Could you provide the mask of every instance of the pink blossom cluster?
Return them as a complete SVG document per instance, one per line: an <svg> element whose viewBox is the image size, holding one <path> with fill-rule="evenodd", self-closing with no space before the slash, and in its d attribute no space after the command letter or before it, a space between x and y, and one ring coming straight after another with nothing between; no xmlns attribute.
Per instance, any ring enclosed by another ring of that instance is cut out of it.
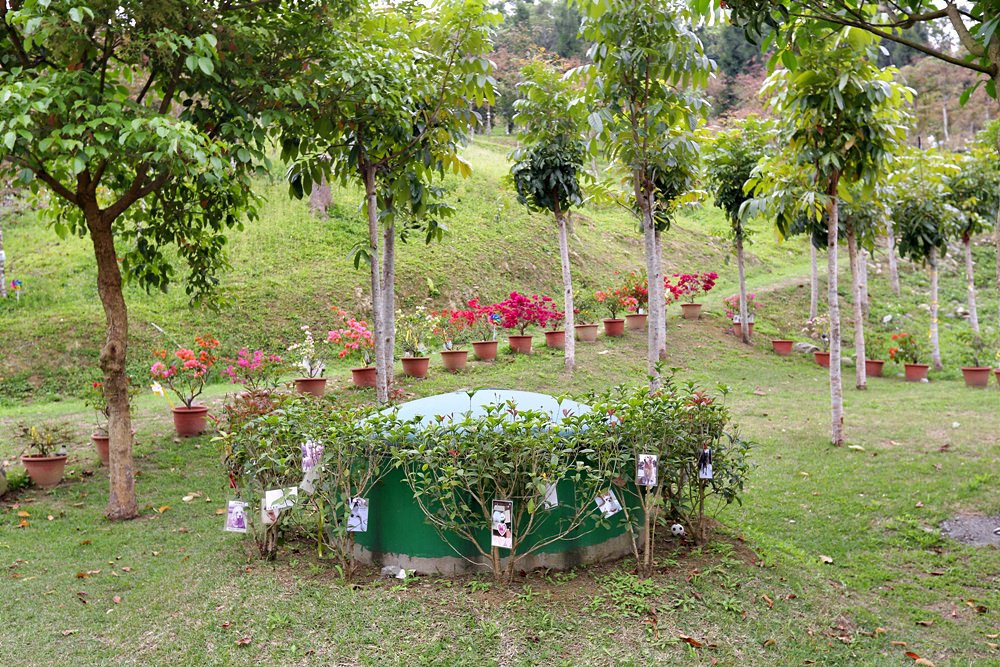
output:
<svg viewBox="0 0 1000 667"><path fill-rule="evenodd" d="M357 319L341 309L335 309L343 324L342 328L329 331L327 341L340 347L337 357L343 359L349 357L358 356L366 367L370 365L373 359L373 353L375 346L374 336L366 321Z"/></svg>
<svg viewBox="0 0 1000 667"><path fill-rule="evenodd" d="M506 329L518 329L522 336L527 327L534 324L544 328L551 323L556 324L564 319L564 313L556 308L551 297L535 295L528 296L514 292L510 293L507 299L495 304L496 311L500 316L500 325Z"/></svg>
<svg viewBox="0 0 1000 667"><path fill-rule="evenodd" d="M200 337L194 338L198 346L197 350L182 347L173 352L177 362L166 364L167 350L158 350L153 353L162 360L153 363L150 368L150 376L158 380L165 380L168 386L186 406L190 407L197 396L201 393L207 378L217 358L212 351L219 346L219 341L212 336Z"/></svg>
<svg viewBox="0 0 1000 667"><path fill-rule="evenodd" d="M726 314L727 318L732 319L739 314L740 306L740 297L738 293L723 299L723 303L726 309ZM755 311L764 305L761 301L757 300L755 293L747 293L747 310L749 315L753 315Z"/></svg>
<svg viewBox="0 0 1000 667"><path fill-rule="evenodd" d="M236 359L226 359L229 363L228 367L222 371L222 374L230 378L233 384L242 384L249 390L257 390L275 386L282 367L282 359L279 355L268 354L262 350L255 350L251 353L248 348L242 347L239 351Z"/></svg>
<svg viewBox="0 0 1000 667"><path fill-rule="evenodd" d="M671 292L675 299L686 299L688 303L694 303L696 297L700 294L709 292L713 289L718 278L718 274L714 272L692 273L676 273L671 276L677 280L673 284L665 278L665 289Z"/></svg>

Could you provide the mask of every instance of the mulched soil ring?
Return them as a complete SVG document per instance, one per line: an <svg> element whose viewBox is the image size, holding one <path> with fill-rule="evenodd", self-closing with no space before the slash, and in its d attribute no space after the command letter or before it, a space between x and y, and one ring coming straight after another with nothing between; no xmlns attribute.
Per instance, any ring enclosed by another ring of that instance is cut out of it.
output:
<svg viewBox="0 0 1000 667"><path fill-rule="evenodd" d="M963 515L941 522L941 528L944 535L962 543L977 546L992 546L1000 547L1000 516Z"/></svg>

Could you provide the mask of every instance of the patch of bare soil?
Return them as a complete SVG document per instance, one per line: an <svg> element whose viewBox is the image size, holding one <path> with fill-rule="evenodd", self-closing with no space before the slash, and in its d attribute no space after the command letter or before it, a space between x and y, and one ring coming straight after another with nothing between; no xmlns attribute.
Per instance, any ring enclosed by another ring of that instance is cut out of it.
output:
<svg viewBox="0 0 1000 667"><path fill-rule="evenodd" d="M941 522L941 528L944 535L962 543L977 546L991 546L1000 547L1000 516L966 515L961 515Z"/></svg>

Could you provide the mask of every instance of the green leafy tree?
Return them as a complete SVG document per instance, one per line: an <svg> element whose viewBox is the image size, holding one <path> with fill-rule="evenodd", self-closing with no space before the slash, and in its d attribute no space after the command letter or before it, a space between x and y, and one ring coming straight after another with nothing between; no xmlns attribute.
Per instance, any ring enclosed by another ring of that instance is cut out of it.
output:
<svg viewBox="0 0 1000 667"><path fill-rule="evenodd" d="M569 251L568 217L571 207L580 205L583 201L580 182L585 156L584 132L587 114L583 93L549 63L539 58L527 64L522 70L523 83L518 86L523 97L515 104L521 145L512 155L511 173L518 195L518 200L532 210L544 210L553 214L559 230L560 258L564 293L565 365L567 371L572 372L575 364L574 311L573 287Z"/></svg>
<svg viewBox="0 0 1000 667"><path fill-rule="evenodd" d="M99 296L107 319L107 337L99 355L110 414L110 491L107 516L121 520L137 515L127 377L128 317L122 286L127 279L148 289L164 289L177 279L175 266L187 265L186 289L194 300L210 295L217 282L216 274L225 267L224 249L228 230L255 218L257 202L249 181L259 165L267 166L268 131L308 74L301 64L313 60L328 38L340 4L297 2L208 3L174 0L152 3L62 0L31 0L0 5L0 168L39 195L44 191L52 195L44 211L57 234L88 236L93 244Z"/></svg>
<svg viewBox="0 0 1000 667"><path fill-rule="evenodd" d="M701 42L691 28L692 20L709 10L708 0L681 7L658 0L575 0L583 17L582 34L593 42L588 53L594 64L584 69L597 108L589 117L590 125L603 141L607 157L627 174L626 179L642 228L649 289L648 346L648 372L655 386L658 382L657 365L665 355L666 336L661 234L668 228L680 196L693 188L699 148L693 134L704 111L703 101L691 90L705 87L715 64L704 54Z"/></svg>
<svg viewBox="0 0 1000 667"><path fill-rule="evenodd" d="M893 81L893 69L880 70L875 63L877 50L875 40L861 31L853 30L837 34L834 39L822 41L819 34L803 28L797 35L802 39L800 55L786 58L788 69L777 70L769 77L764 90L777 114L784 119L780 144L788 147L791 163L812 174L812 186L795 206L817 221L826 220L828 265L828 303L830 330L830 375L832 442L839 447L844 443L841 371L841 322L838 298L837 253L840 230L839 204L843 188L852 183L871 185L890 160L905 137L903 104L911 98L911 92ZM764 174L760 183L766 192L768 176Z"/></svg>
<svg viewBox="0 0 1000 667"><path fill-rule="evenodd" d="M451 171L467 177L472 171L457 153L477 120L470 108L485 101L493 102L492 66L485 55L490 49L489 32L499 15L485 10L482 0L446 0L432 5L370 6L345 27L345 44L318 85L320 91L315 107L284 137L282 157L292 163L291 194L301 197L327 174L345 184L351 182L364 188L368 231L366 244L359 246L355 261L369 263L376 349L377 397L381 404L388 400L394 345L395 223L402 212L409 220L432 218L443 210L435 204L433 181ZM434 237L435 221L428 229Z"/></svg>
<svg viewBox="0 0 1000 667"><path fill-rule="evenodd" d="M741 336L744 343L750 343L746 290L744 244L750 234L743 216L744 204L751 196L745 186L773 138L772 124L753 115L727 129L716 132L711 138L704 160L705 174L716 205L724 211L730 223L730 234L737 260L740 301Z"/></svg>

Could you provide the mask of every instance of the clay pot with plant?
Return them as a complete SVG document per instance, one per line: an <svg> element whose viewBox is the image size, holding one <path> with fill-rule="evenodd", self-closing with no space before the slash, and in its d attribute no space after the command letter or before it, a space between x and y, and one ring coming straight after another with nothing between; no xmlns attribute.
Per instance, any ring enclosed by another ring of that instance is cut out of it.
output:
<svg viewBox="0 0 1000 667"><path fill-rule="evenodd" d="M802 330L802 333L808 336L820 350L813 352L816 363L822 367L829 368L830 364L830 355L829 351L830 339L830 329L828 316L824 315L820 315L806 321L805 325Z"/></svg>
<svg viewBox="0 0 1000 667"><path fill-rule="evenodd" d="M441 340L444 348L440 353L445 369L450 372L460 372L467 366L468 351L461 348L469 339L473 332L473 327L476 321L476 313L470 309L453 309L445 310L435 314L437 319L434 331L435 336Z"/></svg>
<svg viewBox="0 0 1000 667"><path fill-rule="evenodd" d="M927 380L929 365L922 363L924 348L913 335L906 332L900 332L892 335L889 353L891 360L904 364L905 380L912 382L918 382Z"/></svg>
<svg viewBox="0 0 1000 667"><path fill-rule="evenodd" d="M535 295L528 296L515 291L510 293L508 298L496 304L501 320L501 327L510 330L516 330L518 334L510 334L509 341L511 347L516 353L531 354L532 337L526 333L528 327L533 326L546 327L551 321L557 317L561 320L564 314L556 309L552 297Z"/></svg>
<svg viewBox="0 0 1000 667"><path fill-rule="evenodd" d="M983 388L988 387L993 368L989 365L989 361L994 357L994 350L997 346L997 337L990 331L979 333L971 331L963 331L958 334L958 340L963 346L962 354L963 360L967 365L960 367L967 387Z"/></svg>
<svg viewBox="0 0 1000 667"><path fill-rule="evenodd" d="M695 301L698 297L711 291L714 287L718 278L718 274L714 272L693 273L695 274L679 273L673 274L674 281L666 281L665 286L673 295L677 299L682 301L681 306L684 319L700 319L702 305Z"/></svg>
<svg viewBox="0 0 1000 667"><path fill-rule="evenodd" d="M314 337L308 325L304 325L299 328L303 331L303 340L288 347L287 351L296 353L301 357L295 366L302 369L304 375L294 380L295 389L300 393L321 396L325 393L326 380L323 376L326 366L317 349Z"/></svg>
<svg viewBox="0 0 1000 667"><path fill-rule="evenodd" d="M587 342L591 343L596 342L598 329L596 322L597 318L597 303L595 299L588 294L582 294L574 300L574 312L577 322L574 327L576 339L581 342Z"/></svg>
<svg viewBox="0 0 1000 667"><path fill-rule="evenodd" d="M612 291L606 291L600 290L594 293L596 301L604 307L608 313L609 317L602 320L604 327L606 337L618 337L624 335L625 327L625 321L618 317L619 313L625 309L628 302L626 302L627 296L622 294L620 288Z"/></svg>
<svg viewBox="0 0 1000 667"><path fill-rule="evenodd" d="M360 360L363 366L351 369L353 385L357 387L375 387L377 378L376 369L373 365L375 354L375 341L373 332L369 329L366 321L357 319L349 314L345 310L334 307L334 311L341 321L342 327L328 332L327 342L339 349L337 355L339 359L355 359Z"/></svg>
<svg viewBox="0 0 1000 667"><path fill-rule="evenodd" d="M740 314L740 294L735 294L723 299L723 304L725 309L726 317L731 320L732 326L728 332L734 335L739 336L738 330L741 329ZM752 336L754 325L756 312L762 308L764 304L757 298L755 293L747 293L746 298L746 307L748 323L748 335Z"/></svg>
<svg viewBox="0 0 1000 667"><path fill-rule="evenodd" d="M418 306L414 310L407 312L400 310L396 311L396 341L401 353L401 360L404 375L420 379L426 378L428 373L430 358L428 354L429 344L433 337L435 322L435 317L422 306Z"/></svg>
<svg viewBox="0 0 1000 667"><path fill-rule="evenodd" d="M103 466L109 466L110 462L108 420L110 415L103 382L98 380L93 380L87 384L83 398L84 404L92 410L95 424L91 438ZM135 399L141 390L142 385L129 374L127 380L130 412L134 418L136 404ZM133 436L135 432L133 428Z"/></svg>
<svg viewBox="0 0 1000 667"><path fill-rule="evenodd" d="M472 344L475 357L481 361L493 362L496 358L498 349L497 330L501 325L502 320L496 304L481 304L478 297L469 300L466 304L474 315L474 322L472 326Z"/></svg>
<svg viewBox="0 0 1000 667"><path fill-rule="evenodd" d="M175 430L180 437L188 437L201 434L205 430L208 407L196 404L197 397L201 395L207 382L210 378L217 358L214 351L219 345L219 340L212 336L197 336L195 340L196 345L190 348L178 347L169 359L166 350L159 350L154 354L161 359L153 363L149 372L154 382L154 392L166 396L161 383L165 383L170 391L177 397L182 405L174 407L171 402Z"/></svg>
<svg viewBox="0 0 1000 667"><path fill-rule="evenodd" d="M68 456L66 446L72 441L72 435L64 425L46 425L38 426L21 423L15 426L15 441L23 446L20 460L33 484L44 489L54 487L63 479L65 467Z"/></svg>

